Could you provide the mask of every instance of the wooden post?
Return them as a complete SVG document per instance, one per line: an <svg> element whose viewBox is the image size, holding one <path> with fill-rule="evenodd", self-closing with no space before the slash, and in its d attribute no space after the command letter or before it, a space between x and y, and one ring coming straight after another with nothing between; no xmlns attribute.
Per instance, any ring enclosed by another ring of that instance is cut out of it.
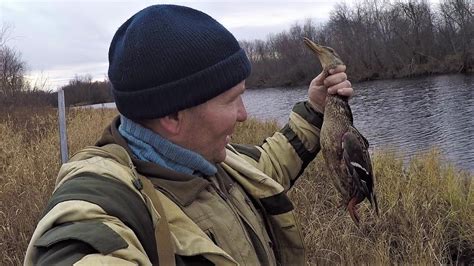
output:
<svg viewBox="0 0 474 266"><path fill-rule="evenodd" d="M66 120L65 107L65 103L64 90L60 89L58 92L58 112L59 120L60 142L60 147L61 159L62 163L66 163L68 160L68 148L67 137Z"/></svg>

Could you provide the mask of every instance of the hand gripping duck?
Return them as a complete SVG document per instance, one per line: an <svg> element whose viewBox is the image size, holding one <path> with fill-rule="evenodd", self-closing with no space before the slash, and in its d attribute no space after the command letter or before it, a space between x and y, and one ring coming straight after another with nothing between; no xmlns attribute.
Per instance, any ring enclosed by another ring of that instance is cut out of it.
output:
<svg viewBox="0 0 474 266"><path fill-rule="evenodd" d="M350 215L357 226L359 223L359 217L356 211L356 206L366 198L368 199L378 215L378 208L377 201L374 189L374 179L370 157L368 151L369 144L365 137L354 127L352 113L348 102L348 98L337 94L333 95L327 94L323 123L320 134L320 139L321 151L331 179L336 188L342 194L342 204L347 207ZM344 65L342 61L332 48L319 45L313 42L309 38L304 38L304 42L318 57L323 68L324 75L327 76L329 69L335 68L338 65Z"/></svg>

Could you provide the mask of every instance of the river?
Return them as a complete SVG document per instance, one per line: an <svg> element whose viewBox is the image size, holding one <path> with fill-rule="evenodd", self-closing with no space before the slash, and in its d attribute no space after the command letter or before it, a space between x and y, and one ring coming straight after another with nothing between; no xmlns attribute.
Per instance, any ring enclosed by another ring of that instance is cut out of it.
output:
<svg viewBox="0 0 474 266"><path fill-rule="evenodd" d="M354 117L354 124L369 141L371 146L371 150L390 149L396 150L408 158L422 151L426 151L434 147L440 149L444 157L462 169L474 172L474 75L442 75L440 76L391 80L373 81L354 84L355 94L350 103ZM243 98L244 103L250 116L262 120L272 119L283 125L287 120L294 103L307 99L307 86L298 88L271 88L255 90L250 89L245 92Z"/></svg>
<svg viewBox="0 0 474 266"><path fill-rule="evenodd" d="M354 124L369 141L372 149L393 149L402 153L408 158L420 152L435 147L440 149L447 160L451 161L460 168L474 172L474 75L441 75L443 76L365 82L354 84L355 94L350 103L354 117ZM260 90L247 90L243 99L249 115L261 119L276 119L281 125L287 121L289 112L295 102L307 99L307 87L300 88L272 88Z"/></svg>

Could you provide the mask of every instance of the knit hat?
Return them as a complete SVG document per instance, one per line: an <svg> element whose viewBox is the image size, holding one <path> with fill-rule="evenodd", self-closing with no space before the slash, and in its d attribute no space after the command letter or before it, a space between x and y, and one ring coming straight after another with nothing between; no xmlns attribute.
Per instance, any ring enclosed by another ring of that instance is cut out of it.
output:
<svg viewBox="0 0 474 266"><path fill-rule="evenodd" d="M172 5L153 5L140 11L126 21L117 31L112 40L109 51L109 65L108 74L117 108L121 114L131 119L158 118L201 104L238 84L249 76L251 69L250 63L245 53L233 35L218 22L206 14L188 7Z"/></svg>

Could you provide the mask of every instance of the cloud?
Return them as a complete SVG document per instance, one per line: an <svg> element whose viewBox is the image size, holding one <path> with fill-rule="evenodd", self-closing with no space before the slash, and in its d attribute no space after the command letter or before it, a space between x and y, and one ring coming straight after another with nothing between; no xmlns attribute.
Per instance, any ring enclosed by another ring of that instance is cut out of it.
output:
<svg viewBox="0 0 474 266"><path fill-rule="evenodd" d="M82 76L89 75L93 77L93 81L102 81L107 79L107 74L108 62L96 62L94 63L85 63L75 64L56 66L49 68L48 67L48 71L43 71L39 70L31 71L26 77L29 81L32 84L45 82L45 89L55 90L69 83L69 81L73 79L77 76Z"/></svg>

